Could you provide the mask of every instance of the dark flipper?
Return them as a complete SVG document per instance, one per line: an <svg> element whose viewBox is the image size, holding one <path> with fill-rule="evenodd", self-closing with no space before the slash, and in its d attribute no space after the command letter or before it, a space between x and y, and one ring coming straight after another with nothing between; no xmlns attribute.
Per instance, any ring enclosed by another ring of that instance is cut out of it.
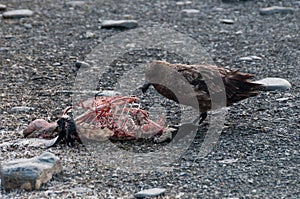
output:
<svg viewBox="0 0 300 199"><path fill-rule="evenodd" d="M199 125L206 119L208 115L207 112L202 112L204 113L201 113L199 117L200 119L198 125Z"/></svg>
<svg viewBox="0 0 300 199"><path fill-rule="evenodd" d="M59 132L59 133L58 137L55 142L51 145L48 147L54 147L62 140L66 137L66 127L65 129L66 122L66 118L61 118L57 121Z"/></svg>
<svg viewBox="0 0 300 199"><path fill-rule="evenodd" d="M147 91L151 85L151 83L145 83L141 88L141 89L143 93L147 92Z"/></svg>

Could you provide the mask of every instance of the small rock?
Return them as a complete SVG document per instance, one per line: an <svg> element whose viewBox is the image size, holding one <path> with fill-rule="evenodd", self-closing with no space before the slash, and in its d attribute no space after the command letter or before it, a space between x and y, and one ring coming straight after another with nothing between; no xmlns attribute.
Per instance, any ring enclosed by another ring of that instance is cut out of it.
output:
<svg viewBox="0 0 300 199"><path fill-rule="evenodd" d="M261 8L260 10L260 14L263 15L269 15L277 13L287 14L289 13L293 13L294 11L295 10L291 7L286 7L274 6L270 6L272 7Z"/></svg>
<svg viewBox="0 0 300 199"><path fill-rule="evenodd" d="M2 14L3 18L20 18L29 17L33 15L33 11L32 11L28 9L20 9L18 10L14 10L5 12Z"/></svg>
<svg viewBox="0 0 300 199"><path fill-rule="evenodd" d="M85 2L83 1L70 1L66 2L66 5L74 7L79 7L85 4Z"/></svg>
<svg viewBox="0 0 300 199"><path fill-rule="evenodd" d="M282 78L266 78L253 82L256 83L261 84L263 85L265 90L269 91L280 90L286 90L291 88L291 84L286 80Z"/></svg>
<svg viewBox="0 0 300 199"><path fill-rule="evenodd" d="M236 22L234 20L228 19L221 19L220 22L226 24L233 24Z"/></svg>
<svg viewBox="0 0 300 199"><path fill-rule="evenodd" d="M166 189L162 188L155 188L151 189L143 190L135 194L134 193L134 197L139 198L154 197L161 195L165 193Z"/></svg>
<svg viewBox="0 0 300 199"><path fill-rule="evenodd" d="M183 9L182 12L188 14L196 14L200 12L199 10L195 9Z"/></svg>
<svg viewBox="0 0 300 199"><path fill-rule="evenodd" d="M29 112L35 110L35 108L33 107L21 106L17 106L10 109L12 110L9 111L14 112Z"/></svg>
<svg viewBox="0 0 300 199"><path fill-rule="evenodd" d="M138 26L138 22L135 20L103 20L101 24L101 28L124 28L129 29L136 28Z"/></svg>
<svg viewBox="0 0 300 199"><path fill-rule="evenodd" d="M61 164L58 158L53 154L49 152L45 152L39 156L32 158L28 159L24 159L14 160L8 162L4 162L1 164L0 171L2 186L5 190L24 189L28 191L32 190L36 190L40 188L42 184L47 182L51 179L53 175L61 172L62 168Z"/></svg>
<svg viewBox="0 0 300 199"><path fill-rule="evenodd" d="M0 11L2 11L6 10L6 5L2 4L0 4Z"/></svg>

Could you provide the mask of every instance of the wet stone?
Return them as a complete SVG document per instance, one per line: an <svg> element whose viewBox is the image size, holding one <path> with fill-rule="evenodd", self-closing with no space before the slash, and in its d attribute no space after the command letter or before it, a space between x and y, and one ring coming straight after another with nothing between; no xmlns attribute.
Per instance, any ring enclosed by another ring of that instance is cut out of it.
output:
<svg viewBox="0 0 300 199"><path fill-rule="evenodd" d="M103 20L101 24L101 28L124 28L129 29L136 28L138 26L138 22L135 20Z"/></svg>
<svg viewBox="0 0 300 199"><path fill-rule="evenodd" d="M135 198L141 198L156 197L161 195L165 193L166 189L162 188L155 188L151 189L143 190L135 194L134 195Z"/></svg>
<svg viewBox="0 0 300 199"><path fill-rule="evenodd" d="M45 152L39 156L33 158L27 159L22 159L14 160L2 163L0 168L0 172L2 184L2 188L6 190L20 189L24 189L28 191L40 189L41 185L47 182L51 179L53 175L61 172L62 168L61 164L58 158L53 154L49 152Z"/></svg>
<svg viewBox="0 0 300 199"><path fill-rule="evenodd" d="M6 10L6 5L2 4L0 4L0 11L2 11Z"/></svg>
<svg viewBox="0 0 300 199"><path fill-rule="evenodd" d="M270 6L272 7L261 8L260 10L260 14L263 15L269 15L277 13L286 14L295 12L293 11L295 10L291 7L286 7L274 6Z"/></svg>
<svg viewBox="0 0 300 199"><path fill-rule="evenodd" d="M28 9L20 9L18 10L13 10L5 12L2 14L3 18L20 18L29 17L33 15L33 11L32 11Z"/></svg>

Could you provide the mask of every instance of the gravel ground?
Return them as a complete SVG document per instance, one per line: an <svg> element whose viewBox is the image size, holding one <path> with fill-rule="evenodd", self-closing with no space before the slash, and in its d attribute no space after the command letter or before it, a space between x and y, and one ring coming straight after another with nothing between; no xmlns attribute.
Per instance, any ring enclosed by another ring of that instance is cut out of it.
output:
<svg viewBox="0 0 300 199"><path fill-rule="evenodd" d="M300 62L299 11L300 1L254 0L226 3L217 0L187 2L183 5L177 5L175 0L156 1L152 0L135 1L131 0L109 1L90 0L78 7L69 7L64 1L52 0L37 1L1 0L8 10L17 9L32 9L35 13L32 17L12 20L0 18L0 54L1 58L0 83L1 98L0 111L0 142L12 142L22 139L20 132L29 122L36 118L45 118L52 122L58 117L62 109L72 103L70 94L55 91L73 89L77 69L74 65L75 60L83 60L88 53L105 39L127 30L109 29L101 29L99 19L137 19L140 27L151 27L161 24L187 35L199 42L217 65L256 74L258 79L268 76L285 78L292 83L292 89L282 92L265 92L258 96L239 103L230 108L226 118L225 126L216 147L204 158L194 161L203 140L201 132L206 130L207 124L198 133L190 148L172 165L175 169L166 172L157 170L142 174L132 174L110 166L99 165L91 153L81 146L70 148L63 146L47 149L17 145L1 149L0 162L11 159L35 156L46 150L60 157L64 167L63 173L56 176L39 191L28 192L18 191L0 193L1 198L91 197L99 198L118 197L129 198L142 189L158 187L166 188L165 198L300 198L300 158L299 149L300 133L299 129L300 97L299 70ZM145 59L163 58L175 62L181 62L180 57L163 53L153 54L138 50L133 56L125 55L111 65L131 65ZM287 6L295 9L295 13L265 15L260 15L259 9L270 6ZM113 86L114 78L100 82L100 88L109 88ZM17 106L26 106L35 108L26 112L16 112L11 109ZM240 61L240 57L257 56L261 58L250 61ZM198 9L199 13L187 14L182 12L183 9ZM225 23L221 19L229 19L234 21ZM145 147L157 147L149 145Z"/></svg>

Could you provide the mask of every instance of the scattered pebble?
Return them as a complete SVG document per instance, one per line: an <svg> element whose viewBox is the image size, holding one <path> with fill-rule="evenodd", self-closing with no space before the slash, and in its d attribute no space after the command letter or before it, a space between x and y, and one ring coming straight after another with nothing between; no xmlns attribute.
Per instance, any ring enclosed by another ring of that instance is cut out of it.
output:
<svg viewBox="0 0 300 199"><path fill-rule="evenodd" d="M271 91L278 90L286 90L291 88L291 84L286 80L282 78L266 78L262 79L254 82L256 83L265 85L264 86L265 90Z"/></svg>
<svg viewBox="0 0 300 199"><path fill-rule="evenodd" d="M143 190L135 194L134 193L134 197L139 198L154 197L161 195L165 193L166 189L162 188L155 188L151 189Z"/></svg>
<svg viewBox="0 0 300 199"><path fill-rule="evenodd" d="M200 12L199 10L195 9L183 9L182 12L188 14L196 14Z"/></svg>
<svg viewBox="0 0 300 199"><path fill-rule="evenodd" d="M124 28L129 29L136 28L138 26L138 22L135 20L103 20L101 24L101 28Z"/></svg>
<svg viewBox="0 0 300 199"><path fill-rule="evenodd" d="M2 4L0 4L0 11L2 11L6 10L6 5Z"/></svg>
<svg viewBox="0 0 300 199"><path fill-rule="evenodd" d="M66 5L74 7L78 6L79 7L85 4L85 2L83 1L69 1L65 3L67 4Z"/></svg>
<svg viewBox="0 0 300 199"><path fill-rule="evenodd" d="M2 163L0 168L2 187L6 190L20 189L24 189L28 191L32 190L36 190L40 189L41 185L47 182L51 179L53 175L62 172L62 167L60 161L55 155L49 152L45 152L39 156L33 158L27 159L19 159L6 162Z"/></svg>
<svg viewBox="0 0 300 199"><path fill-rule="evenodd" d="M228 19L221 19L220 22L226 24L233 24L236 22L234 20Z"/></svg>
<svg viewBox="0 0 300 199"><path fill-rule="evenodd" d="M10 109L12 110L9 111L14 112L27 112L35 110L35 108L33 107L21 106L17 106Z"/></svg>
<svg viewBox="0 0 300 199"><path fill-rule="evenodd" d="M20 18L29 17L33 15L33 11L32 11L28 9L20 9L18 10L13 10L5 12L2 14L3 18Z"/></svg>
<svg viewBox="0 0 300 199"><path fill-rule="evenodd" d="M272 7L261 8L260 10L260 14L263 15L269 15L277 13L287 14L289 13L293 13L294 11L295 10L291 7L286 7L274 6L270 6Z"/></svg>

